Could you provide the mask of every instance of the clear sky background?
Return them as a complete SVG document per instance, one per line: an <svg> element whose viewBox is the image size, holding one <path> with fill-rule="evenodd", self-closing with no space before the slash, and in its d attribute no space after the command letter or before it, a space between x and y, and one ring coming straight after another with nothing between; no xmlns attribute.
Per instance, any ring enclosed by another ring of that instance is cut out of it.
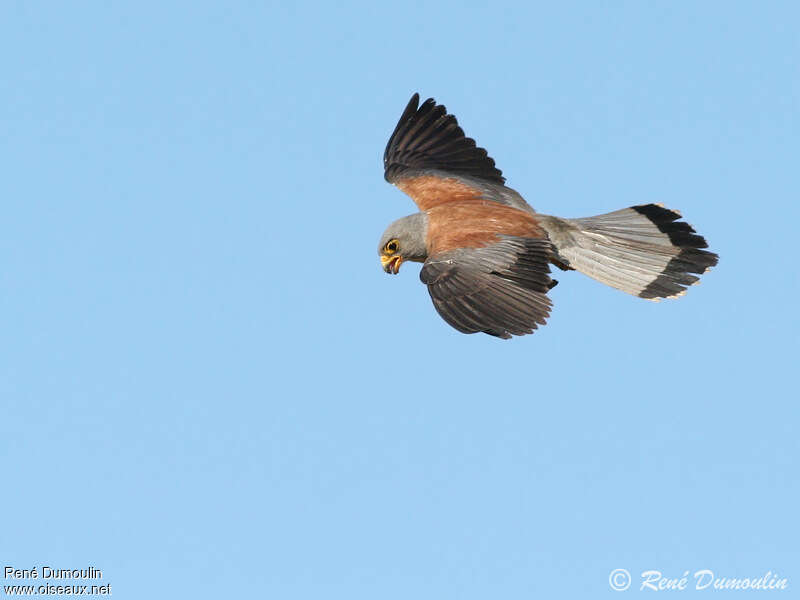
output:
<svg viewBox="0 0 800 600"><path fill-rule="evenodd" d="M797 259L800 67L797 3L661 2L469 4L459 3L4 3L0 9L0 336L1 562L15 567L100 568L119 598L619 598L608 586L609 571L657 569L674 578L706 567L721 576L756 577L771 569L800 590L799 462ZM439 319L412 263L395 278L381 272L375 246L386 224L415 210L411 200L382 180L382 151L400 113L414 91L441 100L537 210L566 217L587 216L651 201L679 209L721 255L720 264L681 300L649 304L574 273L560 273L550 323L533 335L509 341L460 334Z"/></svg>

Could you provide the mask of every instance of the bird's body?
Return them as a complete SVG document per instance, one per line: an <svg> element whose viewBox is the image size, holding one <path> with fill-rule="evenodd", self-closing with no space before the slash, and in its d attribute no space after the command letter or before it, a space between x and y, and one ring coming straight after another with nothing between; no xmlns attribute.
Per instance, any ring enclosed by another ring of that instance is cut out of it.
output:
<svg viewBox="0 0 800 600"><path fill-rule="evenodd" d="M413 95L388 142L384 158L385 178L410 196L421 211L390 224L380 240L379 253L385 271L397 274L403 261L425 262L419 277L427 286L437 312L452 326L465 333L483 332L502 338L527 334L545 323L552 304L546 293L557 283L549 277L551 263L564 270L577 270L628 293L649 299L679 296L704 272L717 263L717 255L702 249L708 245L687 223L678 221L680 214L651 203L585 219L564 219L536 213L520 194L505 185L505 179L485 151L464 135L455 118L430 98L420 106L418 94Z"/></svg>

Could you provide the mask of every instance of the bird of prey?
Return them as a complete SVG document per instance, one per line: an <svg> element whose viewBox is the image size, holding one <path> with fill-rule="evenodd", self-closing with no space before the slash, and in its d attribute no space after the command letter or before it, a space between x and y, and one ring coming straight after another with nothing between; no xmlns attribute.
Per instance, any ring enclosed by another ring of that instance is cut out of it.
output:
<svg viewBox="0 0 800 600"><path fill-rule="evenodd" d="M410 196L420 211L391 223L381 237L378 250L384 272L397 274L403 261L424 262L420 275L441 318L463 334L481 332L506 339L531 333L547 320L552 304L546 293L558 282L550 277L550 263L563 270L577 270L605 284L641 298L655 300L680 296L708 269L717 264L718 256L708 251L706 241L677 212L656 204L643 204L588 218L566 219L537 213L516 191L506 186L504 177L486 151L465 135L454 116L432 98L419 105L419 94L413 94L387 144L384 155L385 179Z"/></svg>

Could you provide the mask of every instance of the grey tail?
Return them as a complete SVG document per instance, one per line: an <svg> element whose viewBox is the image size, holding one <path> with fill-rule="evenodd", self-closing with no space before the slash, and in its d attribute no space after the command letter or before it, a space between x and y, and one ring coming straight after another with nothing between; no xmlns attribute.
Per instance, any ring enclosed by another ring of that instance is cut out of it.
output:
<svg viewBox="0 0 800 600"><path fill-rule="evenodd" d="M685 293L687 287L698 282L699 276L718 263L718 255L703 249L709 245L689 224L680 220L681 214L657 204L645 204L589 218L569 219L540 215L541 223L548 233L557 253L554 263L562 268L577 270L605 284L636 296L652 300L676 297Z"/></svg>

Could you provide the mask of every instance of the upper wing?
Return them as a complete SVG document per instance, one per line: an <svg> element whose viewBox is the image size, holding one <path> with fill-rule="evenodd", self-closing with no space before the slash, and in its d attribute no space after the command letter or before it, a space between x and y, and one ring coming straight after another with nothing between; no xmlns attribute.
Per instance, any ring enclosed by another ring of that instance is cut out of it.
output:
<svg viewBox="0 0 800 600"><path fill-rule="evenodd" d="M546 293L554 284L549 275L549 263L552 251L548 240L506 237L501 241L487 247L452 250L432 256L425 263L419 277L427 286L434 305L440 316L452 326L463 333L483 332L503 338L531 333L540 325L545 325L552 304Z"/></svg>
<svg viewBox="0 0 800 600"><path fill-rule="evenodd" d="M474 139L466 137L453 115L447 114L445 106L437 105L431 97L419 107L419 94L414 94L409 102L387 144L384 156L385 180L395 184L412 197L421 210L454 199L474 198L482 194L480 182L503 185L505 178L484 149L476 146Z"/></svg>

